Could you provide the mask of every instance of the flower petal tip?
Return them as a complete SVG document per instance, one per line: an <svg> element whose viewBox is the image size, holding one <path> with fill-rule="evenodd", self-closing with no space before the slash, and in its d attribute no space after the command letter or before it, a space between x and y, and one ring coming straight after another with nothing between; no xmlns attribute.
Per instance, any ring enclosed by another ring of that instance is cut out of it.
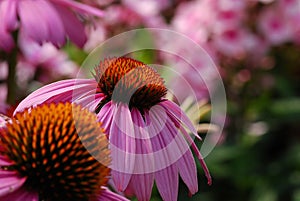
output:
<svg viewBox="0 0 300 201"><path fill-rule="evenodd" d="M210 176L207 178L208 180L207 184L210 186L212 185L212 178Z"/></svg>

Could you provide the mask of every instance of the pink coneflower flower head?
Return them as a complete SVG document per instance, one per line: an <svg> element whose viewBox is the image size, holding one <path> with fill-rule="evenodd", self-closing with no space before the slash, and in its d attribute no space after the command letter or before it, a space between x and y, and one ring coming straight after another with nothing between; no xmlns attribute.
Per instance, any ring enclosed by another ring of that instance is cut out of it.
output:
<svg viewBox="0 0 300 201"><path fill-rule="evenodd" d="M188 130L199 138L196 130L191 122L178 105L163 97L167 90L161 77L154 69L139 61L129 58L120 58L104 59L95 69L94 79L81 79L60 81L41 88L31 94L20 103L16 111L21 111L27 107L45 102L73 101L86 107L97 114L98 121L103 122L103 127L108 135L112 157L112 179L115 186L119 191L136 195L138 200L150 200L154 180L163 200L170 201L177 200L179 175L187 186L191 194L197 193L198 187L196 165L190 148L191 146L205 171L210 185L211 179L205 163Z"/></svg>
<svg viewBox="0 0 300 201"><path fill-rule="evenodd" d="M76 14L85 14L85 13L97 16L103 16L103 11L97 9L81 3L71 0L51 0L47 1L43 0L35 1L37 0L0 0L0 50L9 51L14 47L14 32L18 30L20 37L41 43L48 41L58 46L64 45L66 36L72 41L79 46L83 46L86 40L86 37L83 24Z"/></svg>
<svg viewBox="0 0 300 201"><path fill-rule="evenodd" d="M96 116L92 113L78 105L66 104L61 103L57 104L52 103L51 105L45 104L16 114L1 132L0 151L0 201L36 201L40 200L55 201L75 200L92 201L107 200L106 197L112 197L114 194L104 187L107 183L110 170L107 166L110 162L110 152L108 148L108 142L106 137L102 131L101 124L96 121ZM117 195L115 195L113 200L127 200Z"/></svg>

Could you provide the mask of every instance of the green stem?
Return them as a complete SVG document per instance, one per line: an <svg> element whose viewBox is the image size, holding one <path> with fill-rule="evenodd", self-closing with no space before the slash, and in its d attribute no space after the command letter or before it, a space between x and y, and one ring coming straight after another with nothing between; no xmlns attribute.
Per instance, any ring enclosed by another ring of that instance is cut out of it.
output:
<svg viewBox="0 0 300 201"><path fill-rule="evenodd" d="M18 51L17 48L15 48L9 53L7 53L6 58L6 60L8 64L8 71L7 84L7 88L8 90L6 102L11 105L17 104L16 103L16 95L17 89L16 74L17 56Z"/></svg>

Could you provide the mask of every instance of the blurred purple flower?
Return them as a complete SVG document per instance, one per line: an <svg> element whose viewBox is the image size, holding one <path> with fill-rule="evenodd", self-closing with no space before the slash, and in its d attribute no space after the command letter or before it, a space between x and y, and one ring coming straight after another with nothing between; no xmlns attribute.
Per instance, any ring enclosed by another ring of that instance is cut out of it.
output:
<svg viewBox="0 0 300 201"><path fill-rule="evenodd" d="M32 41L33 42L26 41L26 43L23 47L23 54L20 58L17 66L18 70L17 72L18 76L18 81L21 87L23 86L27 86L29 80L34 79L42 83L48 83L54 80L67 77L76 77L79 67L76 63L70 60L65 52L60 50L51 43L47 42L40 45Z"/></svg>
<svg viewBox="0 0 300 201"><path fill-rule="evenodd" d="M18 29L19 36L22 38L33 40L39 43L47 42L48 41L57 46L61 46L65 43L66 35L72 41L79 46L82 47L87 39L84 30L84 26L80 19L76 15L76 13L81 14L85 13L97 16L103 16L103 11L97 9L72 0L48 0L50 1L41 0L37 1L33 0L0 0L0 50L9 51L14 47L14 32Z"/></svg>
<svg viewBox="0 0 300 201"><path fill-rule="evenodd" d="M260 30L263 34L267 41L269 41L272 45L276 45L284 43L292 39L292 27L290 27L288 21L283 13L283 11L281 7L277 7L273 6L272 7L268 7L261 12L260 15L258 22L258 26Z"/></svg>
<svg viewBox="0 0 300 201"><path fill-rule="evenodd" d="M91 79L78 79L61 81L42 87L31 94L20 103L15 112L21 111L28 107L44 103L67 101L75 102L96 112L98 119L108 134L112 156L112 178L116 187L120 191L130 192L136 195L138 200L149 200L154 182L155 181L163 200L170 201L177 200L179 174L192 195L198 191L197 172L196 165L190 147L191 145L205 172L210 185L211 177L201 154L190 135L184 127L188 128L196 137L200 139L194 126L178 105L164 98L166 91L163 80L153 69L138 61L127 58L119 58L117 59L107 59L101 62L96 68L95 80Z"/></svg>

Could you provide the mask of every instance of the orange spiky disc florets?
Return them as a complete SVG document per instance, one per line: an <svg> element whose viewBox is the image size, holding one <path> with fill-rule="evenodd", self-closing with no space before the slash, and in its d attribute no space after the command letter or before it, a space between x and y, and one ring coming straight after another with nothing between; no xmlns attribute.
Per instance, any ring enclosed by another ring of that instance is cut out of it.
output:
<svg viewBox="0 0 300 201"><path fill-rule="evenodd" d="M156 71L152 68L139 61L129 58L121 57L119 58L106 59L99 64L95 69L96 72L95 77L98 84L99 90L107 95L107 99L104 101L112 100L116 102L122 102L127 103L131 107L135 107L141 109L147 109L161 101L161 98L165 95L167 90L164 85L164 81Z"/></svg>
<svg viewBox="0 0 300 201"><path fill-rule="evenodd" d="M25 188L29 191L33 191L38 192L40 200L53 200L58 201L73 200L78 201L80 200L87 201L100 194L100 186L106 185L111 170L106 166L110 163L110 154L107 139L97 120L95 115L87 110L77 105L59 103L59 104L42 105L17 114L1 133L1 140L0 144L2 154L12 161L13 165L1 168L18 172L21 176L27 178Z"/></svg>

